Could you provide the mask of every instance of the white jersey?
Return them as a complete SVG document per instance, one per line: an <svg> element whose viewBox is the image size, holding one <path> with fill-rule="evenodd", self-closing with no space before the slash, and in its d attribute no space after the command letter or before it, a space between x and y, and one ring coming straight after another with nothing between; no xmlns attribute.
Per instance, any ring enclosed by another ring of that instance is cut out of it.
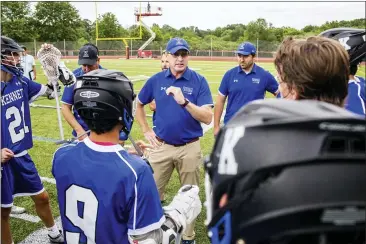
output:
<svg viewBox="0 0 366 244"><path fill-rule="evenodd" d="M23 67L24 71L24 76L28 78L29 79L33 80L34 78L33 66L35 65L35 61L33 56L28 54L21 57L21 66Z"/></svg>

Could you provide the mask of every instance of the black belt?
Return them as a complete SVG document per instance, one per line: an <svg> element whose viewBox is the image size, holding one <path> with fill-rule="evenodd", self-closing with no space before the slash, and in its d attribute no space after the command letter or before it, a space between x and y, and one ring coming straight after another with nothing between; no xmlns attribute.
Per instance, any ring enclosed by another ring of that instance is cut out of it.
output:
<svg viewBox="0 0 366 244"><path fill-rule="evenodd" d="M198 137L191 140L185 143L181 144L171 144L166 142L160 138L156 136L156 138L159 142L174 146L175 147L179 147L184 146L191 143L198 141L199 139Z"/></svg>

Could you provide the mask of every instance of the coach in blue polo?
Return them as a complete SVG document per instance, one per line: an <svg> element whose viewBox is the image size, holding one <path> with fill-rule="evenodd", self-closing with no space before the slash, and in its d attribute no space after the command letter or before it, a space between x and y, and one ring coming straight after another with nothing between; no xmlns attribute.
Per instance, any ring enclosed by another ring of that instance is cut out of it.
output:
<svg viewBox="0 0 366 244"><path fill-rule="evenodd" d="M214 114L214 135L216 136L220 129L220 121L223 111L226 99L228 98L228 101L224 118L224 124L226 124L241 107L254 100L260 99L264 99L266 91L267 91L277 96L278 90L278 84L275 78L270 73L254 63L254 59L256 55L256 48L251 42L245 42L240 44L236 52L237 56L237 60L239 65L226 72L221 82L215 105Z"/></svg>
<svg viewBox="0 0 366 244"><path fill-rule="evenodd" d="M149 156L149 160L154 170L154 176L159 192L161 200L164 201L164 191L174 169L177 169L180 179L181 185L190 184L199 185L199 172L202 161L202 155L199 138L204 134L200 123L210 124L213 116L212 110L213 104L212 96L207 81L203 76L188 68L189 52L189 48L188 44L184 39L178 38L173 38L168 43L166 48L169 65L169 69L160 72L151 77L145 84L138 95L138 103L135 117L141 127L145 137L155 148L151 152ZM154 130L150 128L147 122L144 106L149 103L155 98L156 105ZM194 243L195 236L193 223L187 227L182 239L184 244Z"/></svg>

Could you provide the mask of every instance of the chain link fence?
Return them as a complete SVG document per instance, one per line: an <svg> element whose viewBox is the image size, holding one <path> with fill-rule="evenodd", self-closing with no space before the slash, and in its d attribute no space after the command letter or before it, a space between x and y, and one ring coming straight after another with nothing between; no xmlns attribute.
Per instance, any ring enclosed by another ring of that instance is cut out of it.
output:
<svg viewBox="0 0 366 244"><path fill-rule="evenodd" d="M220 40L203 40L205 41L190 43L190 55L198 57L210 57L219 58L217 57L232 58L236 56L234 52L240 43L228 42L224 42ZM107 41L103 40L97 42L98 49L101 57L105 56L118 58L126 57L126 48L125 43L121 40L116 41L116 40ZM63 40L65 41L52 42L52 44L60 50L63 56L66 56L72 58L77 58L80 47L86 42L70 41ZM257 47L257 58L272 58L279 44L280 43L256 40L251 42ZM166 47L166 42L158 41L152 41L144 50L148 50L152 52L152 57L159 57ZM143 45L145 41L141 40L127 40L129 48L129 54L131 58L136 58L139 47ZM44 42L36 40L32 42L24 42L19 44L26 46L29 54L36 56L36 53ZM97 43L92 40L93 45Z"/></svg>

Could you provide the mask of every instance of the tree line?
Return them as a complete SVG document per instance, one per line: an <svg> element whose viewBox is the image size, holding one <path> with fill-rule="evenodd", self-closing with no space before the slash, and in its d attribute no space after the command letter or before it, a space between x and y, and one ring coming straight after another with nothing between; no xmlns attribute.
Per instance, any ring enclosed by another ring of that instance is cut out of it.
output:
<svg viewBox="0 0 366 244"><path fill-rule="evenodd" d="M31 42L34 40L49 42L54 42L66 40L80 43L95 42L95 21L81 18L76 8L68 2L37 2L32 12L30 2L1 2L1 34L12 38L19 42ZM350 21L328 21L320 26L308 25L301 29L289 27L275 27L263 18L259 18L246 24L232 24L222 27L218 27L212 30L202 30L195 26L184 27L179 29L176 29L166 24L161 26L157 24L153 24L152 29L156 34L155 43L159 43L163 46L172 37L178 36L187 40L192 49L201 50L206 50L211 48L211 44L213 50L228 50L235 49L240 42L245 41L250 41L254 43L258 40L262 41L261 50L271 50L287 36L292 36L300 38L318 34L323 31L332 28L341 27L366 28L366 18L350 20ZM98 16L98 29L100 38L125 37L134 37L139 36L139 26L135 25L125 28L119 23L115 14L109 12L102 15ZM142 41L147 40L150 36L149 32L144 28L142 28Z"/></svg>

